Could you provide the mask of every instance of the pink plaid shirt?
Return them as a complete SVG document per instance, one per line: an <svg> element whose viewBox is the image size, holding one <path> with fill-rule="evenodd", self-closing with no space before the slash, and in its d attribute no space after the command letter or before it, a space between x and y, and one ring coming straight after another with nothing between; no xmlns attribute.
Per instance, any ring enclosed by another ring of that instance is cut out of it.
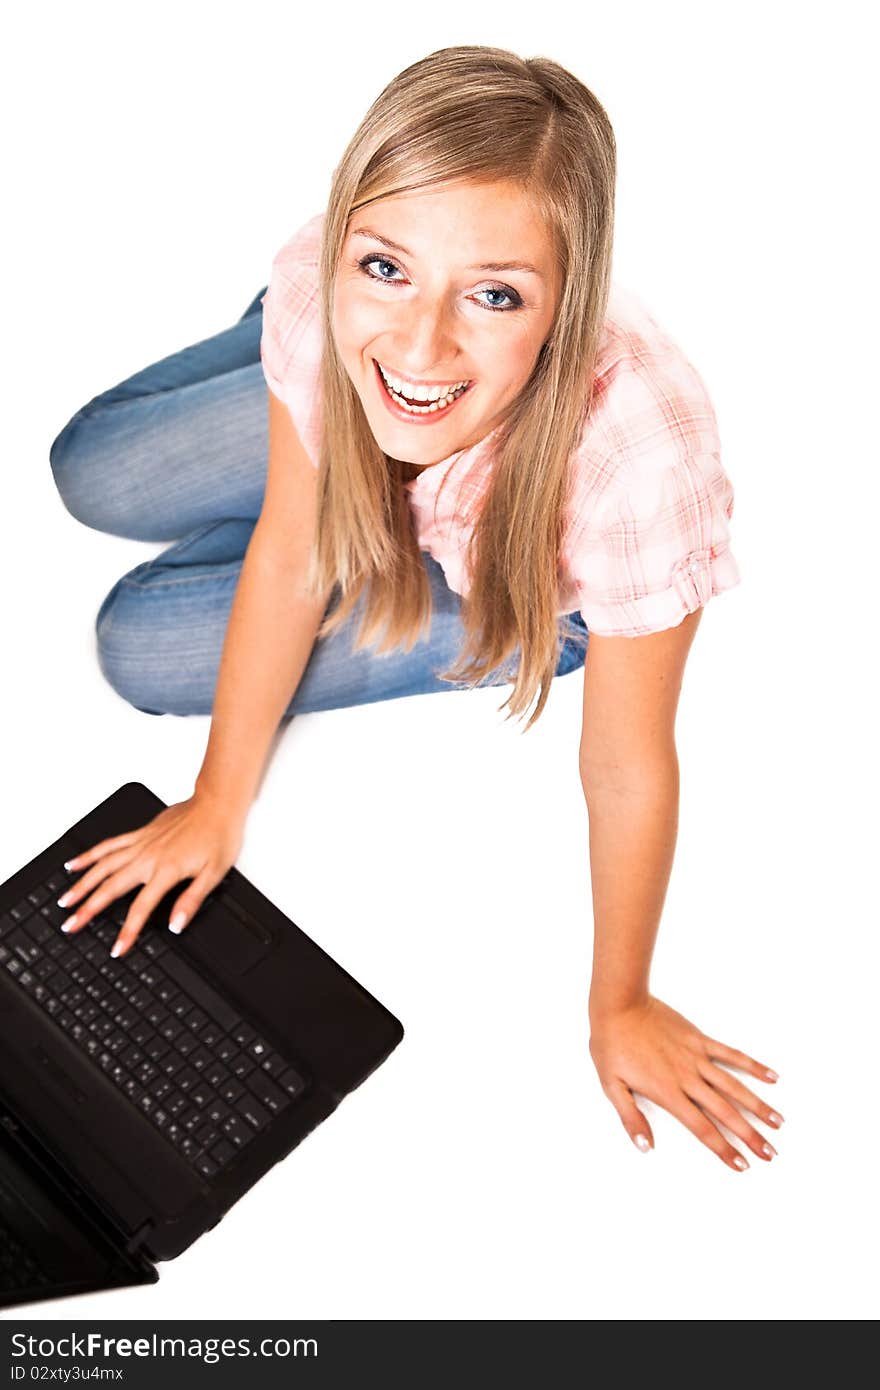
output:
<svg viewBox="0 0 880 1390"><path fill-rule="evenodd" d="M672 627L716 594L741 582L738 567L729 545L734 489L722 466L716 418L704 384L693 366L633 293L613 283L598 353L593 407L577 444L559 568L559 614L579 610L589 630L601 635L637 636ZM306 451L318 466L321 425L319 370L322 347L319 296L319 252L323 213L312 218L284 244L273 260L269 285L264 295L261 358L267 385L288 407ZM467 518L474 516L491 478L493 431L477 444L427 468L406 485L421 547L441 565L450 589L462 595L468 591L464 560L473 528Z"/></svg>

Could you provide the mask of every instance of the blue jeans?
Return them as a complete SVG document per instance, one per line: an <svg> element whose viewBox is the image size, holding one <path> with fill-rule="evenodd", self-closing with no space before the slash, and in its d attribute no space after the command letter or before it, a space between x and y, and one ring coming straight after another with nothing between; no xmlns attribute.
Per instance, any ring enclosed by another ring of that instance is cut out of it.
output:
<svg viewBox="0 0 880 1390"><path fill-rule="evenodd" d="M50 460L56 486L69 512L89 527L127 538L176 543L123 575L102 601L96 617L97 656L102 672L115 691L139 710L155 714L210 715L227 623L244 555L263 501L268 459L268 411L260 355L262 289L236 325L163 359L92 399L74 415L51 445ZM459 596L448 588L441 567L423 550L434 605L430 633L406 653L351 649L362 611L363 596L342 628L316 643L284 717L411 695L465 689L467 684L439 680L438 673L452 665L464 639ZM583 667L588 633L577 611L560 619L559 676ZM510 683L519 655L519 646L513 656L481 681L481 685ZM341 589L335 587L326 612L338 603Z"/></svg>

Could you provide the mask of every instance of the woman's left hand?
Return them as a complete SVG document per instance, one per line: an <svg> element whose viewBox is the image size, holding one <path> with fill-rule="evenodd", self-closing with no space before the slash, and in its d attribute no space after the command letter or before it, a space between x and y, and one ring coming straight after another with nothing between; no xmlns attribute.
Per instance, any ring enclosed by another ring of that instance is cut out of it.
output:
<svg viewBox="0 0 880 1390"><path fill-rule="evenodd" d="M639 1003L611 1010L591 1010L590 1052L606 1095L616 1109L631 1139L643 1150L654 1147L651 1129L631 1094L635 1090L671 1113L726 1164L739 1172L750 1165L717 1128L720 1123L740 1138L760 1158L768 1162L777 1152L744 1117L737 1105L777 1129L784 1119L717 1063L724 1062L768 1082L778 1079L768 1067L745 1054L703 1034L693 1023L651 995Z"/></svg>

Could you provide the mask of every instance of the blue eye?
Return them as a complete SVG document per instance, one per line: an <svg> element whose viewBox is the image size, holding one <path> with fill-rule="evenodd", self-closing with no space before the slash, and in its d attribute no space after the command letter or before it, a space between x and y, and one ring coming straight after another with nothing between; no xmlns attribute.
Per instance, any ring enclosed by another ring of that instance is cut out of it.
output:
<svg viewBox="0 0 880 1390"><path fill-rule="evenodd" d="M478 291L479 294L500 295L505 297L510 301L510 305L486 304L482 307L492 310L502 310L510 308L517 308L522 302L517 295L518 303L514 302L511 292L505 289L497 288L489 288L489 289Z"/></svg>
<svg viewBox="0 0 880 1390"><path fill-rule="evenodd" d="M377 262L380 265L389 266L394 270L400 269L392 262L383 257L374 254L374 255L367 256L358 261L359 267L371 278L389 283L398 283L390 280L385 275L379 275L367 270L367 266Z"/></svg>
<svg viewBox="0 0 880 1390"><path fill-rule="evenodd" d="M501 296L510 301L505 305L479 302L482 308L495 312L507 312L520 308L523 302L515 290L506 287L496 286L477 291L478 294ZM402 281L392 279L386 275L376 273L367 268L374 264L387 267L402 274L399 267L386 257L373 253L358 260L357 265L367 277L381 283L396 285Z"/></svg>

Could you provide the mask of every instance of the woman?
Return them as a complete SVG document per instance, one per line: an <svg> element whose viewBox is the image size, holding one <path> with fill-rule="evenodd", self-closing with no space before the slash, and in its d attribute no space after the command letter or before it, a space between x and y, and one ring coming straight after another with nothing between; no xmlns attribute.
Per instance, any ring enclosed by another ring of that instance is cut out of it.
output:
<svg viewBox="0 0 880 1390"><path fill-rule="evenodd" d="M728 542L733 490L721 467L714 415L699 375L636 298L610 283L616 146L605 110L578 80L554 62L471 46L442 49L400 73L372 105L335 170L328 205L278 251L268 286L235 327L156 364L89 402L68 424L52 447L53 476L69 510L88 525L136 539L184 539L120 579L97 613L98 659L113 687L141 710L212 715L209 741L192 796L142 827L89 848L68 866L82 875L60 903L78 907L64 929L80 930L115 899L137 888L112 953L128 950L159 900L185 878L168 925L180 931L234 861L270 743L279 723L296 713L432 691L512 682L510 713L542 712L553 676L585 666L579 768L589 812L595 934L589 1048L605 1090L633 1141L645 1151L654 1142L633 1090L665 1107L735 1171L749 1165L718 1127L723 1124L765 1161L775 1152L742 1111L775 1126L782 1119L719 1062L772 1081L768 1067L707 1035L648 991L649 964L674 849L678 785L673 723L686 658L705 602L740 579Z"/></svg>

